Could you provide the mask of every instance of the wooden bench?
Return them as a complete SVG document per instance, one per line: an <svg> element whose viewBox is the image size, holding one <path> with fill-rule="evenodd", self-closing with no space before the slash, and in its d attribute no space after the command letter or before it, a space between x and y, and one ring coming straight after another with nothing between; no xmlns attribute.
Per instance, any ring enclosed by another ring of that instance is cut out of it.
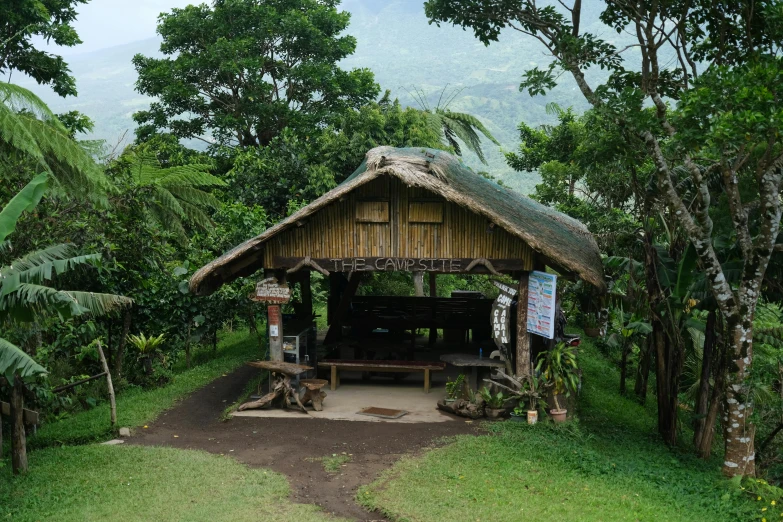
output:
<svg viewBox="0 0 783 522"><path fill-rule="evenodd" d="M433 371L441 371L446 367L445 363L439 362L413 361L370 360L324 360L318 363L319 368L331 368L331 390L335 390L339 384L339 370L355 371L404 372L408 373L413 372L424 372L424 389L425 393L429 393L430 387L430 373Z"/></svg>

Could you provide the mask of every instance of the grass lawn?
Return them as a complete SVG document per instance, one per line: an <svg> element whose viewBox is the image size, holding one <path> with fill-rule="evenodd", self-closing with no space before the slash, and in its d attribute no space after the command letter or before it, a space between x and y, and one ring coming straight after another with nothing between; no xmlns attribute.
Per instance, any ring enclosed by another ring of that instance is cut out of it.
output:
<svg viewBox="0 0 783 522"><path fill-rule="evenodd" d="M164 387L148 390L133 388L124 391L117 396L117 408L118 426L137 427L154 420L164 411L172 407L177 401L222 375L235 369L247 361L258 357L258 342L246 330L224 333L219 345L217 357L193 368L174 375L171 382ZM69 445L106 440L113 435L110 424L109 407L108 403L104 403L90 410L80 412L59 421L43 425L36 435L28 439L28 448L39 448L64 444Z"/></svg>
<svg viewBox="0 0 783 522"><path fill-rule="evenodd" d="M583 393L579 401L579 421L556 425L545 422L534 426L509 422L485 424L491 434L477 437L463 436L446 446L428 452L421 457L403 459L374 483L358 491L359 501L369 507L381 510L394 520L429 521L515 521L519 520L618 521L711 521L782 520L779 508L766 499L759 500L740 489L740 485L721 478L719 458L706 462L694 458L687 447L668 449L656 435L654 405L643 406L619 396L619 374L588 342L579 353L584 373Z"/></svg>
<svg viewBox="0 0 783 522"><path fill-rule="evenodd" d="M124 522L145 521L223 521L294 520L298 522L333 520L313 505L293 504L288 500L289 486L283 476L270 471L251 469L228 457L212 455L200 451L126 446L93 445L75 447L49 448L31 453L30 472L23 476L12 478L9 465L0 471L0 519L18 522L35 521L89 521L120 520Z"/></svg>

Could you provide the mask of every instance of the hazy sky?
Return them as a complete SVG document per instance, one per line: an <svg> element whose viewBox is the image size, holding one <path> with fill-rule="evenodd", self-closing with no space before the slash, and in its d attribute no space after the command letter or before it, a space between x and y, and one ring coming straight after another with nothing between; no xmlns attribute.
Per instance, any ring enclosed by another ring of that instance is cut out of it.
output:
<svg viewBox="0 0 783 522"><path fill-rule="evenodd" d="M156 21L158 14L176 7L182 7L195 2L186 0L92 0L89 4L77 6L78 16L75 26L84 44L70 48L61 48L56 51L64 55L94 51L98 49L119 45L155 36Z"/></svg>
<svg viewBox="0 0 783 522"><path fill-rule="evenodd" d="M87 4L76 7L79 13L75 26L84 44L70 48L60 48L55 52L64 55L88 52L144 39L154 37L157 18L160 13L168 11L176 7L183 7L190 4L209 3L202 0L92 0ZM351 4L360 0L348 0L342 2L342 7L350 11Z"/></svg>

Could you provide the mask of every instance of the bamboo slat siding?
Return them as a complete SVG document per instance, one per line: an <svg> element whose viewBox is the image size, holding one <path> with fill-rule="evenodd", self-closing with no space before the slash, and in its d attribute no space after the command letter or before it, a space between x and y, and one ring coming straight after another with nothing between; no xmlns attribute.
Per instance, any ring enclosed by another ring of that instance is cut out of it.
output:
<svg viewBox="0 0 783 522"><path fill-rule="evenodd" d="M533 251L527 244L491 223L487 219L422 188L410 187L397 178L383 176L362 186L318 211L297 227L286 230L273 237L264 245L264 266L272 266L274 256L289 257L338 258L347 257L483 258L492 259L523 259L528 270L533 268Z"/></svg>

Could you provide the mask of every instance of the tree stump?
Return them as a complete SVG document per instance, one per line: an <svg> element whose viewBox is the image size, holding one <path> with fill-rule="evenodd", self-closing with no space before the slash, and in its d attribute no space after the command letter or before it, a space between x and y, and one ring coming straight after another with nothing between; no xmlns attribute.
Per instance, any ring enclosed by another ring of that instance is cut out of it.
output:
<svg viewBox="0 0 783 522"><path fill-rule="evenodd" d="M297 392L291 385L291 378L312 368L296 364L277 361L258 361L247 363L249 365L258 368L272 371L275 380L273 388L271 392L263 397L255 401L246 402L238 407L238 411L249 409L261 408L270 405L287 408L292 407L292 399L303 413L307 413L299 397Z"/></svg>
<svg viewBox="0 0 783 522"><path fill-rule="evenodd" d="M323 408L322 403L326 396L325 392L320 390L330 381L322 379L303 379L299 382L305 389L300 398L302 404L306 405L311 402L315 411L322 411Z"/></svg>

